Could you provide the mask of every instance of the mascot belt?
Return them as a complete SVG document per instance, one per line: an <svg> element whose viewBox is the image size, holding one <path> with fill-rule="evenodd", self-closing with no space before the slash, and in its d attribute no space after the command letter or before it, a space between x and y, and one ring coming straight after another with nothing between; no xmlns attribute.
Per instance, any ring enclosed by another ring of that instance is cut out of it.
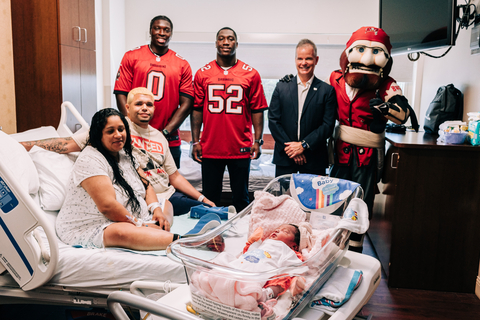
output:
<svg viewBox="0 0 480 320"><path fill-rule="evenodd" d="M334 163L334 141L338 138L345 142L358 146L363 147L375 148L379 149L377 153L377 182L379 182L382 175L383 167L384 163L385 143L384 141L385 137L385 132L379 133L379 134L369 131L353 127L342 125L340 125L335 128L333 135L333 139L330 139L328 145L328 154L329 162L332 166Z"/></svg>
<svg viewBox="0 0 480 320"><path fill-rule="evenodd" d="M339 138L343 141L354 145L362 147L377 148L384 148L385 131L379 134L369 131L353 127L342 125L336 127L334 135L335 139Z"/></svg>

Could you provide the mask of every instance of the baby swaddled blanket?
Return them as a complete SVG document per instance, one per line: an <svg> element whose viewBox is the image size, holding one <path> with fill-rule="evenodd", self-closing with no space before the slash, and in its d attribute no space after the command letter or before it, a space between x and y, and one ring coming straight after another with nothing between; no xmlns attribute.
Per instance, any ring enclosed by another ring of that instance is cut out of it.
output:
<svg viewBox="0 0 480 320"><path fill-rule="evenodd" d="M263 293L262 289L267 280L263 281L238 281L227 276L211 272L197 271L192 276L192 285L204 296L212 300L234 307L249 311L261 312L258 306L258 301L261 300ZM244 271L259 272L263 271L267 272L284 266L288 266L301 263L294 251L281 241L269 239L268 240L256 242L249 247L248 251L238 258L226 252L221 253L211 261L217 264L227 266ZM298 266L297 270L303 268Z"/></svg>

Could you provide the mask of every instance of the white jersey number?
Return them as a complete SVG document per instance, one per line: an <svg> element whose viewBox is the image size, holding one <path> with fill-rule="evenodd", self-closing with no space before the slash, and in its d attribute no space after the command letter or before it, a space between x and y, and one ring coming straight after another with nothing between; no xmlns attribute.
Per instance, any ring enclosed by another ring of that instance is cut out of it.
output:
<svg viewBox="0 0 480 320"><path fill-rule="evenodd" d="M147 83L146 87L153 93L155 101L161 101L164 95L165 81L165 76L162 72L154 71L150 71L147 76Z"/></svg>
<svg viewBox="0 0 480 320"><path fill-rule="evenodd" d="M208 106L208 110L212 113L221 113L225 108L225 112L229 114L242 114L243 108L241 104L239 104L243 99L243 88L239 85L232 85L228 86L226 90L224 85L219 84L217 85L208 85L208 95L207 97L209 102ZM224 98L220 93L219 95L218 91L223 91L227 94L234 94Z"/></svg>

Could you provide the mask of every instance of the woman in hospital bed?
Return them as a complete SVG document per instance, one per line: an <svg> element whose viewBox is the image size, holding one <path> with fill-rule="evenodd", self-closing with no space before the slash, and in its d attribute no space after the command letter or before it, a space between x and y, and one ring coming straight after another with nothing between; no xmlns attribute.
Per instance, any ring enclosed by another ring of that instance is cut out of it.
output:
<svg viewBox="0 0 480 320"><path fill-rule="evenodd" d="M59 238L67 244L88 247L122 247L137 250L159 250L164 249L180 236L169 232L173 219L173 210L168 200L159 203L155 193L132 154L132 149L129 125L123 115L114 109L109 108L98 111L93 117L89 135L88 145L80 154L74 166L67 189L66 198L56 221L56 231Z"/></svg>
<svg viewBox="0 0 480 320"><path fill-rule="evenodd" d="M272 270L279 268L302 263L303 259L301 251L312 246L312 228L308 222L303 222L296 224L283 224L278 227L262 241L264 230L260 227L250 236L241 256L237 258L226 252L219 254L212 262L244 271L261 272ZM234 307L249 311L261 312L262 317L267 317L276 303L276 298L290 289L293 297L304 290L305 286L304 278L286 276L264 282L249 282L232 280L209 272L197 271L192 276L192 284L200 294L212 300Z"/></svg>

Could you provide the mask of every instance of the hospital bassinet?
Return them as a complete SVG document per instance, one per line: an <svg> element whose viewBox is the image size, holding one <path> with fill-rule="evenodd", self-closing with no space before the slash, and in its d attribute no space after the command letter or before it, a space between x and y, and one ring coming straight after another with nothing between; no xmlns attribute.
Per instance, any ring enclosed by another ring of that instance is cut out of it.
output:
<svg viewBox="0 0 480 320"><path fill-rule="evenodd" d="M167 256L184 264L191 291L193 308L204 317L215 319L261 319L261 312L251 312L231 307L212 300L202 295L192 282L192 278L195 273L204 272L203 276L213 275L224 278L226 283L233 285L237 282L246 283L261 283L287 275L293 277L302 277L307 281L303 292L293 297L287 292L279 298L275 310L275 315L267 319L290 319L294 317L310 302L312 298L334 271L348 248L348 239L351 231L343 229L334 230L333 234L325 245L309 259L296 265L292 265L265 272L251 272L239 270L213 263L212 259L220 253L215 250L214 241L220 239L219 234L224 238L224 252L229 252L237 256L242 250L247 240L249 221L254 203L251 203L247 208L226 223L201 236L181 239L171 244L167 249ZM356 184L351 184L353 189L345 199L329 206L307 212L307 216L311 221L314 228L322 228L322 224L312 222L317 215L328 214L341 217L350 202L354 198L362 198L363 190ZM291 195L296 199L296 191L292 183L292 175L286 175L273 179L264 190L276 196L285 195ZM322 177L330 183L337 183L342 180Z"/></svg>

